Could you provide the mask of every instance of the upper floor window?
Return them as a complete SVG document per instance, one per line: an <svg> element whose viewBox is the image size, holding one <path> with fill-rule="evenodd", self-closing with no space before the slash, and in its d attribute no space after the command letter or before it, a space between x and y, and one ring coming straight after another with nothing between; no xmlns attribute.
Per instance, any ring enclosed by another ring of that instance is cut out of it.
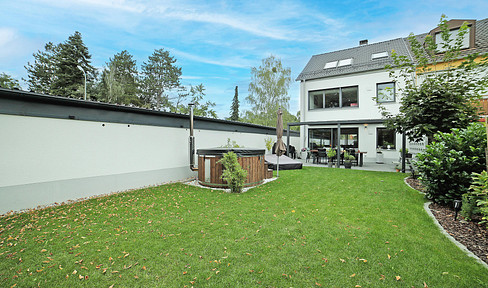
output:
<svg viewBox="0 0 488 288"><path fill-rule="evenodd" d="M372 60L384 58L388 58L388 52L384 51L384 52L373 53L371 58Z"/></svg>
<svg viewBox="0 0 488 288"><path fill-rule="evenodd" d="M346 107L358 107L358 86L354 86L350 87L344 87L314 91L309 91L309 110L319 109L323 108Z"/></svg>
<svg viewBox="0 0 488 288"><path fill-rule="evenodd" d="M436 33L435 34L435 42L437 45L437 51L439 52L443 52L447 50L444 46L445 45L445 41L443 40L440 32ZM470 27L468 27L468 31L462 36L462 43L460 49L466 49L470 47ZM457 40L460 30L459 28L456 28L449 31L449 39L452 40L450 43L451 46L455 45L455 41Z"/></svg>
<svg viewBox="0 0 488 288"><path fill-rule="evenodd" d="M393 82L389 82L387 83L378 83L377 86L377 98L376 98L378 103L390 102L394 102L395 100L395 83Z"/></svg>

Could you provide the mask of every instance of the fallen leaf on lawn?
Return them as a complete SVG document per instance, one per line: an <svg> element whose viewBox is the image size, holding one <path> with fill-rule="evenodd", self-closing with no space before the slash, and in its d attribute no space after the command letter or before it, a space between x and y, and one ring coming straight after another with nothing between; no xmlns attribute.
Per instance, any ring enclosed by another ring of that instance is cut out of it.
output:
<svg viewBox="0 0 488 288"><path fill-rule="evenodd" d="M339 260L343 263L347 262L343 259L341 259Z"/></svg>
<svg viewBox="0 0 488 288"><path fill-rule="evenodd" d="M381 275L381 278L378 280L385 280L385 275Z"/></svg>
<svg viewBox="0 0 488 288"><path fill-rule="evenodd" d="M185 271L184 270L183 275L186 275L187 273L187 271Z"/></svg>
<svg viewBox="0 0 488 288"><path fill-rule="evenodd" d="M104 273L105 274L108 268L103 268L102 273Z"/></svg>
<svg viewBox="0 0 488 288"><path fill-rule="evenodd" d="M113 271L111 272L112 274L119 273L119 271Z"/></svg>
<svg viewBox="0 0 488 288"><path fill-rule="evenodd" d="M140 278L136 275L133 277L136 279Z"/></svg>
<svg viewBox="0 0 488 288"><path fill-rule="evenodd" d="M47 252L47 250L46 249L42 249L41 252L42 253Z"/></svg>
<svg viewBox="0 0 488 288"><path fill-rule="evenodd" d="M350 277L355 277L356 276L355 272L354 274L350 275Z"/></svg>
<svg viewBox="0 0 488 288"><path fill-rule="evenodd" d="M206 279L208 281L212 276L211 276Z"/></svg>
<svg viewBox="0 0 488 288"><path fill-rule="evenodd" d="M359 261L363 261L365 263L368 261L365 259L359 259Z"/></svg>
<svg viewBox="0 0 488 288"><path fill-rule="evenodd" d="M391 257L388 253L388 259L391 259Z"/></svg>
<svg viewBox="0 0 488 288"><path fill-rule="evenodd" d="M320 286L322 286L320 283L316 282L315 281L315 285Z"/></svg>
<svg viewBox="0 0 488 288"><path fill-rule="evenodd" d="M357 285L355 285L355 288L359 288L363 286Z"/></svg>
<svg viewBox="0 0 488 288"><path fill-rule="evenodd" d="M77 273L77 270L74 270L72 273L73 275Z"/></svg>
<svg viewBox="0 0 488 288"><path fill-rule="evenodd" d="M111 284L113 285L109 286L109 288L113 288L115 284Z"/></svg>
<svg viewBox="0 0 488 288"><path fill-rule="evenodd" d="M80 281L82 279L84 279L84 276L80 275L79 276Z"/></svg>
<svg viewBox="0 0 488 288"><path fill-rule="evenodd" d="M293 213L295 213L295 210L290 211Z"/></svg>
<svg viewBox="0 0 488 288"><path fill-rule="evenodd" d="M69 275L67 273L65 277L67 280L69 277Z"/></svg>
<svg viewBox="0 0 488 288"><path fill-rule="evenodd" d="M146 270L146 267L144 266L141 268L144 270Z"/></svg>
<svg viewBox="0 0 488 288"><path fill-rule="evenodd" d="M221 271L216 271L216 275L217 274Z"/></svg>
<svg viewBox="0 0 488 288"><path fill-rule="evenodd" d="M424 288L428 288L427 284L425 283L427 282L422 283L424 284Z"/></svg>
<svg viewBox="0 0 488 288"><path fill-rule="evenodd" d="M395 278L397 281L401 280L401 277L399 276L395 276Z"/></svg>
<svg viewBox="0 0 488 288"><path fill-rule="evenodd" d="M124 255L124 259L125 258L129 256L129 253L128 253Z"/></svg>
<svg viewBox="0 0 488 288"><path fill-rule="evenodd" d="M446 275L450 273L448 272L443 272L442 275Z"/></svg>

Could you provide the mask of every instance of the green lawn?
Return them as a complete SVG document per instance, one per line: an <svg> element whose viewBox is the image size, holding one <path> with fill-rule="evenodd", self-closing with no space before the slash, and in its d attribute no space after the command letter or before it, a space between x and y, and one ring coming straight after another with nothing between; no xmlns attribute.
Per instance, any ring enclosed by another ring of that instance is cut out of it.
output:
<svg viewBox="0 0 488 288"><path fill-rule="evenodd" d="M18 215L0 218L0 287L54 287L58 286L117 287L385 287L424 287L424 282L430 287L488 287L488 270L469 257L442 235L423 209L423 196L406 186L401 173L390 173L306 167L302 170L280 171L280 179L241 194L230 194L179 184L174 184L139 190Z"/></svg>

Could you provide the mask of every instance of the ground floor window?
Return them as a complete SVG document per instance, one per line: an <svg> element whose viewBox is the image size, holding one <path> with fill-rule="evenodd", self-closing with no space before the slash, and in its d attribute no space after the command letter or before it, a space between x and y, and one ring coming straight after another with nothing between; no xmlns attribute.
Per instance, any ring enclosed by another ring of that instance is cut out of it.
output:
<svg viewBox="0 0 488 288"><path fill-rule="evenodd" d="M308 136L309 143L308 147L311 149L328 148L337 146L337 140L338 128L315 128L308 130ZM358 128L341 128L340 141L341 147L346 148L358 148Z"/></svg>
<svg viewBox="0 0 488 288"><path fill-rule="evenodd" d="M384 128L377 128L377 148L386 149L395 149L396 147L396 142L395 131L390 129Z"/></svg>

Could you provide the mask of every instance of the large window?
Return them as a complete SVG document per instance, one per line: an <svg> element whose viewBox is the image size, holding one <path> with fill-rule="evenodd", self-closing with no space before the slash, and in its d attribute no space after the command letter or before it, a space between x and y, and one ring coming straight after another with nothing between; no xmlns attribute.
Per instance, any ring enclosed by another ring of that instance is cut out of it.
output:
<svg viewBox="0 0 488 288"><path fill-rule="evenodd" d="M441 34L440 32L435 34L435 42L437 45L437 50L438 52L442 52L446 51L445 46L444 48L445 42L442 38ZM460 49L466 49L470 47L470 28L469 26L467 33L463 35L462 42ZM455 41L459 35L460 29L456 28L449 31L449 38L453 41L449 44L454 46Z"/></svg>
<svg viewBox="0 0 488 288"><path fill-rule="evenodd" d="M337 128L315 128L308 130L309 134L309 148L314 149L336 147L337 145ZM341 128L340 143L342 148L358 148L358 128Z"/></svg>
<svg viewBox="0 0 488 288"><path fill-rule="evenodd" d="M347 107L359 107L358 98L358 86L353 86L351 87L345 87L329 89L314 91L309 91L309 110L319 109L324 108Z"/></svg>
<svg viewBox="0 0 488 288"><path fill-rule="evenodd" d="M390 102L394 102L395 100L395 84L394 82L391 82L387 83L378 83L377 86L377 102L379 103Z"/></svg>
<svg viewBox="0 0 488 288"><path fill-rule="evenodd" d="M395 132L396 131L385 128L377 128L377 147L383 149L395 149L396 147L396 141Z"/></svg>

